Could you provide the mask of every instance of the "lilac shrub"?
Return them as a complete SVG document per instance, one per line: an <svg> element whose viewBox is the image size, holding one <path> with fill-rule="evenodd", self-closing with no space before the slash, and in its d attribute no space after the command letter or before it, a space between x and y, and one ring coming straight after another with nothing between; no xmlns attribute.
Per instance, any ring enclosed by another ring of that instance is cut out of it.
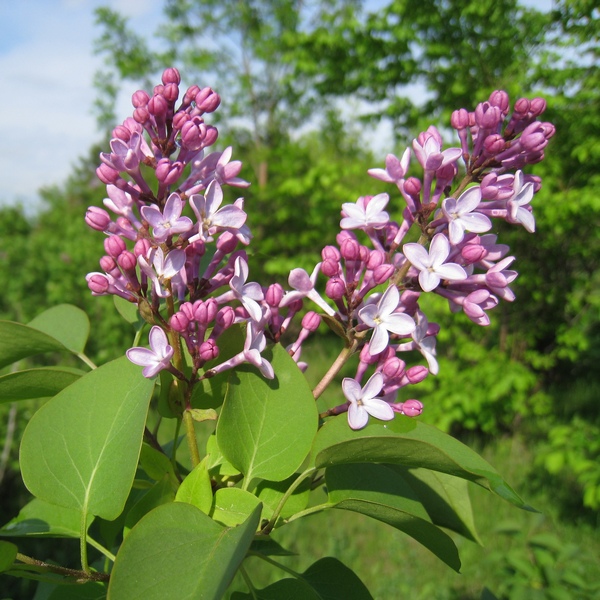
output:
<svg viewBox="0 0 600 600"><path fill-rule="evenodd" d="M393 220L387 210L390 198L385 192L343 204L337 244L325 246L311 276L302 269L293 269L289 277L290 290L249 281L249 260L245 248L252 239L242 198L223 206L223 186L243 188L250 184L239 177L241 162L231 161L232 151L208 152L219 136L216 128L206 123L205 117L219 107L220 97L210 88L189 87L178 105L180 77L176 69L167 69L152 95L140 90L133 95L134 114L112 132L111 153L102 153L98 176L107 186L106 209L91 206L85 218L89 226L106 234L105 255L99 260L103 272L88 274L88 285L94 295L116 294L138 305L143 318L152 325L151 352L137 347L126 352L131 361L143 367L147 378L168 367L185 383L184 409L188 409L195 384L245 362L255 365L266 378L274 378L273 370L261 353L269 343L280 343L293 318L301 315L306 301L323 314L324 321L346 341L346 348L313 392L317 398L352 354L359 354L356 374L341 384L348 401L322 414L322 418L348 411L349 426L356 430L367 425L368 415L388 421L396 412L413 416L421 411L418 401L397 402L399 391L437 373L436 342L439 326L429 321L418 304L422 293L434 293L447 299L452 312L461 311L480 326L490 324L488 313L502 300L515 300L510 285L518 274L509 268L515 259L491 231L494 218L520 225L530 232L536 228L530 202L541 185L538 177L523 174L522 167L541 161L554 126L538 119L546 107L543 99L519 99L510 113L508 94L496 90L472 112L462 109L453 112L451 120L461 145L444 149L441 135L433 125L420 134L399 158L389 153L384 167L369 170L371 177L396 185L402 205L396 206L402 220ZM239 354L220 361L219 337L235 324L246 327L246 342ZM302 343L319 327L320 315L310 312L310 319L304 318L299 338L286 348L299 365ZM415 349L425 358L427 366L406 364ZM180 344L184 343L192 361L190 373L186 375ZM412 156L422 171L421 177L407 176ZM324 295L317 290L319 274L325 279ZM361 381L371 376L361 393Z"/></svg>
<svg viewBox="0 0 600 600"><path fill-rule="evenodd" d="M513 302L514 258L492 231L494 219L535 231L531 202L542 182L520 169L540 161L555 128L539 119L546 105L542 99L518 99L511 112L506 92L495 91L471 113L461 108L451 116L461 147L444 148L440 132L430 126L398 157L391 155L369 175L398 189L394 203L386 192L343 204L336 242L325 246L311 274L298 267L289 273L288 287L253 281L247 247L253 242L243 197L228 203L223 189L248 187L232 149L212 150L219 133L207 120L221 102L213 89L191 86L181 95L179 72L171 67L151 94L139 90L133 96L134 115L114 129L109 152L102 153L97 175L108 189L104 207L89 207L86 224L105 235L99 271L86 275L92 295L114 295L117 309L137 329L134 344L121 358L96 367L84 353L91 324L84 312L68 304L48 309L27 325L0 321L0 368L14 364L12 373L0 376L0 387L19 398L51 398L30 418L20 446L22 480L34 497L0 532L0 537L70 537L79 539L81 568L66 567L21 554L16 544L0 540L0 572L45 581L44 595L63 598L61 586L73 582L71 597L112 599L222 598L237 573L250 593L234 592L234 598L323 597L356 600L372 598L360 579L337 559L322 557L301 574L277 561L286 551L270 536L288 523L333 508L361 513L412 536L455 571L461 569L458 548L446 530L478 542L466 483L474 482L521 508L528 508L489 463L460 442L417 419L424 409L415 386L439 370L435 344L440 329L419 306L422 294L437 294L479 326L491 323L489 313L501 300ZM341 338L341 350L311 390L304 375L303 346L324 323ZM45 352L68 352L84 361L87 370L42 367L19 371L19 360ZM340 403L318 414L315 402L352 358L356 370L341 381ZM286 577L258 591L252 564L247 555L284 571ZM166 418L174 421L172 441L164 443ZM195 421L217 421L198 436ZM177 455L181 439L186 438L189 458ZM139 341L148 329L149 347ZM90 562L88 546L97 554Z"/></svg>

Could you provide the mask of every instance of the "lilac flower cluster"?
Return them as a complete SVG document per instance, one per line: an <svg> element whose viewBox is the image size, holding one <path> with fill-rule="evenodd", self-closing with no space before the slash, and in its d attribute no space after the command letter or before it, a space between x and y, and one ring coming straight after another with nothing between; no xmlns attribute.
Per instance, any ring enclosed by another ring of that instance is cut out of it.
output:
<svg viewBox="0 0 600 600"><path fill-rule="evenodd" d="M364 428L370 416L383 420L393 419L395 412L416 417L424 406L416 399L398 402L398 391L438 372L435 341L440 326L430 322L418 305L421 294L429 291L447 299L453 312L462 310L475 324L489 325L488 311L502 299L513 301L514 295L509 286L518 274L508 268L515 259L490 231L494 217L535 231L530 202L540 187L539 179L522 173L521 168L543 159L543 149L554 132L552 125L537 120L545 107L543 100L518 100L510 116L507 93L497 90L471 114L462 108L452 115L452 126L458 131L461 147L442 149L441 134L432 126L413 141L412 149L423 176L407 176L412 152L408 147L400 159L388 154L384 169L370 169L371 176L396 185L405 204L400 221L394 221L386 210L389 194L361 197L354 203L344 203L337 244L325 246L311 276L301 268L291 270L287 292L278 284L265 286L249 281L248 256L242 247L252 240L242 198L223 206L223 186L245 187L249 184L238 177L242 163L231 160L232 151L205 153L219 135L203 118L217 108L221 98L210 88L189 87L178 106L180 77L176 69L167 69L152 95L139 91L133 95L134 114L112 132L111 153L102 153L98 176L107 186L106 209L90 207L85 218L89 226L106 234L101 271L87 275L89 289L96 295L115 294L137 304L144 319L152 325L149 348L132 348L126 353L131 361L144 367L143 375L151 378L165 368L186 384L186 407L196 382L244 363L254 364L267 379L276 376L262 353L269 341L280 343L293 318L301 312L306 299L320 311L304 313L299 335L286 348L302 370L307 367L300 359L303 342L318 329L322 320L345 340L345 348L314 390L316 399L353 354L359 355L356 376L342 380L346 402L323 413L323 417L347 412L351 428ZM220 336L236 323L245 326L247 340L236 355L220 362ZM420 352L428 365L409 365L399 356L410 356ZM324 296L317 289L317 278L325 276ZM181 345L186 348L192 364L185 364Z"/></svg>

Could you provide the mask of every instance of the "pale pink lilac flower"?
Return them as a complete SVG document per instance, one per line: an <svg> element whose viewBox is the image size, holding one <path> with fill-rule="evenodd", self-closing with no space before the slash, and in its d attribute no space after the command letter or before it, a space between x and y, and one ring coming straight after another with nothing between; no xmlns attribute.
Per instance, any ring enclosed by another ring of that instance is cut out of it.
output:
<svg viewBox="0 0 600 600"><path fill-rule="evenodd" d="M382 193L370 198L360 197L356 203L346 203L342 204L342 213L344 217L340 223L341 229L372 228L378 229L385 227L389 221L389 214L383 210L389 201L389 194Z"/></svg>
<svg viewBox="0 0 600 600"><path fill-rule="evenodd" d="M415 324L413 320L409 315L393 312L397 309L400 299L399 291L395 285L390 285L376 304L368 304L359 311L359 317L365 324L374 330L369 345L369 354L374 355L381 353L387 346L389 342L389 334L391 333L404 336L409 335L415 330Z"/></svg>
<svg viewBox="0 0 600 600"><path fill-rule="evenodd" d="M190 238L190 244L197 240L212 241L212 235L218 231L227 230L237 231L244 225L247 217L246 213L240 208L236 204L220 207L223 200L223 194L222 189L217 181L212 181L208 187L205 195L193 194L190 199L190 204L192 209L198 220L198 225L199 229L198 233Z"/></svg>
<svg viewBox="0 0 600 600"><path fill-rule="evenodd" d="M528 208L534 193L534 184L530 182L524 184L524 176L521 170L516 172L514 180L514 196L507 201L508 216L507 220L512 223L520 223L527 231L531 233L535 232L535 219L532 212Z"/></svg>
<svg viewBox="0 0 600 600"><path fill-rule="evenodd" d="M455 245L461 242L464 237L465 231L477 233L482 233L490 230L492 226L490 219L486 216L480 213L473 212L481 202L481 192L479 186L473 186L462 193L458 199L452 198L445 199L442 204L442 210L448 221L450 242Z"/></svg>
<svg viewBox="0 0 600 600"><path fill-rule="evenodd" d="M167 337L163 329L158 326L153 326L150 331L149 337L150 349L139 347L135 347L126 351L127 358L136 365L143 366L142 375L147 378L151 378L155 376L162 370L168 367L174 352L173 348L169 345Z"/></svg>
<svg viewBox="0 0 600 600"><path fill-rule="evenodd" d="M161 243L167 240L170 236L186 232L192 229L193 224L190 218L181 216L183 206L183 202L178 193L172 193L168 198L162 211L156 206L145 206L141 208L141 213L143 217L153 228L153 235L157 242Z"/></svg>
<svg viewBox="0 0 600 600"><path fill-rule="evenodd" d="M433 238L431 242L429 252L421 245L416 243L408 243L403 246L403 252L406 257L416 269L420 271L419 276L419 282L422 289L426 292L434 290L440 283L442 279L454 281L455 280L462 280L467 278L467 274L461 265L453 263L445 263L450 253L450 245L448 240L444 234L438 233Z"/></svg>
<svg viewBox="0 0 600 600"><path fill-rule="evenodd" d="M152 280L155 294L159 297L166 297L170 296L170 292L162 287L165 282L171 279L181 271L185 264L186 258L185 251L178 249L173 249L165 256L161 247L156 248L151 248L146 258L142 254L138 258L138 263L143 273Z"/></svg>
<svg viewBox="0 0 600 600"><path fill-rule="evenodd" d="M249 269L246 261L243 257L239 256L235 259L234 271L234 275L229 282L232 291L236 299L240 301L250 316L253 320L259 322L262 317L262 310L258 302L265 299L260 285L254 282L246 283L249 273Z"/></svg>
<svg viewBox="0 0 600 600"><path fill-rule="evenodd" d="M394 183L399 184L407 173L411 155L410 148L406 148L401 159L398 159L394 154L387 154L385 161L385 169L374 168L368 170L368 174L375 178L387 183Z"/></svg>
<svg viewBox="0 0 600 600"><path fill-rule="evenodd" d="M355 430L361 429L366 426L370 415L378 419L386 421L394 419L394 412L390 404L383 400L375 397L382 391L384 380L383 376L380 372L376 372L367 382L365 386L361 388L360 384L355 380L351 378L343 378L342 385L343 392L349 403L348 410L348 422L351 428Z"/></svg>
<svg viewBox="0 0 600 600"><path fill-rule="evenodd" d="M310 277L304 269L298 268L292 270L288 278L288 284L295 290L286 293L280 304L281 307L287 306L294 301L302 299L306 297L310 299L329 315L334 316L335 312L320 295L315 288L316 279L320 271L321 263L319 262L315 267Z"/></svg>

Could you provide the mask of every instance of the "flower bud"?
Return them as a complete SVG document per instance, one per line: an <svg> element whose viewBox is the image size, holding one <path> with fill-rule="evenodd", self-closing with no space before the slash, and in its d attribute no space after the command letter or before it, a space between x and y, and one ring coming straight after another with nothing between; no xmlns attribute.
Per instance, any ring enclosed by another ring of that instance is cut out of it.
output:
<svg viewBox="0 0 600 600"><path fill-rule="evenodd" d="M145 239L138 239L134 245L134 253L136 257L142 256L146 258L151 247L149 240Z"/></svg>
<svg viewBox="0 0 600 600"><path fill-rule="evenodd" d="M134 108L138 108L145 107L148 103L150 99L149 95L143 90L137 90L132 96L132 104Z"/></svg>
<svg viewBox="0 0 600 600"><path fill-rule="evenodd" d="M217 249L226 254L233 252L237 246L239 241L233 233L226 231L221 234L217 240L216 245Z"/></svg>
<svg viewBox="0 0 600 600"><path fill-rule="evenodd" d="M117 259L117 263L121 268L125 272L130 272L135 271L137 264L137 260L135 256L132 252L125 250L119 255Z"/></svg>
<svg viewBox="0 0 600 600"><path fill-rule="evenodd" d="M98 273L90 273L86 278L88 285L89 289L95 294L99 295L106 294L110 286L109 280L105 275Z"/></svg>
<svg viewBox="0 0 600 600"><path fill-rule="evenodd" d="M454 129L459 130L466 129L469 125L469 114L467 110L463 108L463 109L456 110L452 113L451 118L451 125Z"/></svg>
<svg viewBox="0 0 600 600"><path fill-rule="evenodd" d="M411 384L416 384L422 381L428 376L429 370L424 366L420 365L416 365L406 370L406 376L408 380Z"/></svg>
<svg viewBox="0 0 600 600"><path fill-rule="evenodd" d="M120 253L126 250L126 246L123 240L119 237L115 235L111 235L104 240L104 246L106 253L110 256L114 258L118 257Z"/></svg>
<svg viewBox="0 0 600 600"><path fill-rule="evenodd" d="M390 264L384 264L377 267L373 272L373 280L376 285L380 285L388 281L393 274L395 270L394 266Z"/></svg>
<svg viewBox="0 0 600 600"><path fill-rule="evenodd" d="M235 313L231 306L226 306L219 310L216 316L216 324L223 330L229 328L234 323L235 317Z"/></svg>
<svg viewBox="0 0 600 600"><path fill-rule="evenodd" d="M99 260L99 264L103 271L107 273L111 274L116 271L119 275L120 273L118 270L116 261L113 257L106 255Z"/></svg>
<svg viewBox="0 0 600 600"><path fill-rule="evenodd" d="M325 288L325 292L326 296L333 300L341 300L344 296L346 289L345 283L338 277L332 277L327 283Z"/></svg>
<svg viewBox="0 0 600 600"><path fill-rule="evenodd" d="M302 320L302 327L307 330L311 332L315 332L318 328L321 321L321 317L317 313L313 311L308 311Z"/></svg>
<svg viewBox="0 0 600 600"><path fill-rule="evenodd" d="M171 83L179 85L181 81L181 77L177 68L170 67L164 70L161 79L164 85Z"/></svg>
<svg viewBox="0 0 600 600"><path fill-rule="evenodd" d="M265 300L268 305L272 307L278 307L283 297L284 291L283 287L279 283L275 283L270 285L267 289L265 293Z"/></svg>
<svg viewBox="0 0 600 600"><path fill-rule="evenodd" d="M413 197L417 197L420 193L422 185L420 180L414 177L409 177L404 184L404 190L409 196Z"/></svg>
<svg viewBox="0 0 600 600"><path fill-rule="evenodd" d="M385 361L381 370L386 379L386 381L390 379L399 378L404 374L406 363L394 355Z"/></svg>
<svg viewBox="0 0 600 600"><path fill-rule="evenodd" d="M509 106L509 97L507 93L503 90L496 90L490 94L489 101L490 105L494 106L499 108L504 115L508 114Z"/></svg>
<svg viewBox="0 0 600 600"><path fill-rule="evenodd" d="M328 260L339 261L341 259L341 255L338 249L334 246L329 245L322 248L321 255L323 260Z"/></svg>
<svg viewBox="0 0 600 600"><path fill-rule="evenodd" d="M220 104L220 96L209 87L206 87L198 92L195 98L196 105L199 110L204 113L210 113L216 110Z"/></svg>
<svg viewBox="0 0 600 600"><path fill-rule="evenodd" d="M156 168L156 177L161 184L170 185L176 182L180 177L185 165L179 161L172 162L167 158L163 158L158 161Z"/></svg>
<svg viewBox="0 0 600 600"><path fill-rule="evenodd" d="M174 314L173 314L169 321L169 324L172 329L180 333L184 333L186 331L190 321L186 315L183 311L180 311Z"/></svg>
<svg viewBox="0 0 600 600"><path fill-rule="evenodd" d="M94 206L90 206L87 210L85 218L85 221L88 226L98 231L105 231L108 227L111 221L110 216L106 210Z"/></svg>
<svg viewBox="0 0 600 600"><path fill-rule="evenodd" d="M199 348L199 355L200 359L206 362L213 360L218 357L219 353L219 349L216 343L213 339L209 339L202 343Z"/></svg>
<svg viewBox="0 0 600 600"><path fill-rule="evenodd" d="M419 401L414 399L410 399L402 404L402 413L409 417L415 417L421 415L423 411L423 404Z"/></svg>
<svg viewBox="0 0 600 600"><path fill-rule="evenodd" d="M338 275L340 272L340 266L339 262L331 259L327 259L322 261L321 267L321 271L327 278L332 277Z"/></svg>

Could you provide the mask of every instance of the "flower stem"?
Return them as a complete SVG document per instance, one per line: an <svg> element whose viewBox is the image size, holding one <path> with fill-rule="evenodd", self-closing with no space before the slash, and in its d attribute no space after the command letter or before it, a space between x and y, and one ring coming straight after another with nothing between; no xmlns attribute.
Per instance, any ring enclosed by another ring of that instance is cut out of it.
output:
<svg viewBox="0 0 600 600"><path fill-rule="evenodd" d="M183 418L186 430L186 436L191 459L193 467L195 467L200 463L200 459L193 419L190 410L186 409L183 414Z"/></svg>
<svg viewBox="0 0 600 600"><path fill-rule="evenodd" d="M316 401L324 391L338 373L350 357L356 352L359 343L358 340L354 339L350 347L344 347L334 362L321 380L313 390L313 395Z"/></svg>

